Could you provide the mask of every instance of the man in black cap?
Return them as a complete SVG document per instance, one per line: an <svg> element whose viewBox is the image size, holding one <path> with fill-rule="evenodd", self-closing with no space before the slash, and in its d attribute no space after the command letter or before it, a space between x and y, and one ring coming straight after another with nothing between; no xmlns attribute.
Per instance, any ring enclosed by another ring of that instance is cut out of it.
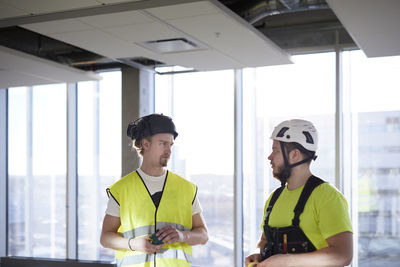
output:
<svg viewBox="0 0 400 267"><path fill-rule="evenodd" d="M204 244L208 241L208 235L200 204L197 195L197 186L165 168L170 158L172 145L178 134L171 118L160 114L152 114L138 119L128 125L127 134L133 141L134 146L143 159L140 168L122 178L107 189L109 200L103 224L100 243L105 247L116 249L117 266L154 266L161 267L168 266L181 267L191 266L193 245Z"/></svg>

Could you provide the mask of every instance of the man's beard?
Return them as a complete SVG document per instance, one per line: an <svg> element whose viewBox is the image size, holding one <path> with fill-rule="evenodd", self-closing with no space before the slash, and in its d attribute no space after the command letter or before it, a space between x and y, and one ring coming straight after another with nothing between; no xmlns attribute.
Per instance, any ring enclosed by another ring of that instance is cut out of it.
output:
<svg viewBox="0 0 400 267"><path fill-rule="evenodd" d="M160 166L165 167L168 165L169 157L167 157L161 156L159 162Z"/></svg>
<svg viewBox="0 0 400 267"><path fill-rule="evenodd" d="M286 167L278 167L277 170L277 172L273 172L273 176L279 180L283 185L286 184L287 180L289 177L291 173L291 169Z"/></svg>

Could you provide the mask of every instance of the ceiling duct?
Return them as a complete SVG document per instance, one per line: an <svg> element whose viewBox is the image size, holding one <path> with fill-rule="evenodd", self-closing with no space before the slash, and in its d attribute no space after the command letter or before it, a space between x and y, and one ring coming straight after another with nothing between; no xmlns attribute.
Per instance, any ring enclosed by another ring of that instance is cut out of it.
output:
<svg viewBox="0 0 400 267"><path fill-rule="evenodd" d="M299 6L300 0L278 0L288 9L293 9Z"/></svg>
<svg viewBox="0 0 400 267"><path fill-rule="evenodd" d="M254 24L268 17L273 16L292 13L306 12L310 11L321 10L328 10L330 9L328 5L325 0L272 0L242 1L228 1L223 0L222 2L229 8L239 15L251 24Z"/></svg>

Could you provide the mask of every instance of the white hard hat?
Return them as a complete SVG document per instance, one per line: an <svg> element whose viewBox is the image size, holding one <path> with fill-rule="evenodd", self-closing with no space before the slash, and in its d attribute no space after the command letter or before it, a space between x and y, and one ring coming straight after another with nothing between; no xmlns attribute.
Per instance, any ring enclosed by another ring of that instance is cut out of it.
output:
<svg viewBox="0 0 400 267"><path fill-rule="evenodd" d="M318 134L316 129L312 123L308 121L299 119L294 119L288 120L282 122L277 126L275 127L273 132L271 136L271 139L284 142L295 142L300 144L306 149L310 151L316 151L318 146Z"/></svg>

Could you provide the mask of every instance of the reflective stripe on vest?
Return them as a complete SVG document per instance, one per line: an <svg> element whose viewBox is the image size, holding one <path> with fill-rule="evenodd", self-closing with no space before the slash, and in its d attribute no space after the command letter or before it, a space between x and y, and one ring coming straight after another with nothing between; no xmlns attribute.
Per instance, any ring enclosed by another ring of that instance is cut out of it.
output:
<svg viewBox="0 0 400 267"><path fill-rule="evenodd" d="M170 225L182 231L187 231L192 229L192 207L193 201L197 192L197 187L193 184L171 172L167 172L167 176L164 185L161 200L157 209L154 204L149 192L139 174L135 171L122 178L109 188L110 193L120 205L120 213L121 225L118 231L126 238L132 238L150 235L157 230ZM171 266L182 267L190 266L192 255L192 248L189 244L176 242L164 245L162 253L148 254L136 251L116 251L117 262L118 266L152 266L153 261L156 261L157 267Z"/></svg>
<svg viewBox="0 0 400 267"><path fill-rule="evenodd" d="M129 231L122 233L124 238L133 238L143 236L148 234L149 233L154 233L154 225L150 226L144 226L138 227ZM188 231L192 229L184 226L175 223L161 222L157 222L157 228L159 229L163 228L167 226L171 226L181 231Z"/></svg>

